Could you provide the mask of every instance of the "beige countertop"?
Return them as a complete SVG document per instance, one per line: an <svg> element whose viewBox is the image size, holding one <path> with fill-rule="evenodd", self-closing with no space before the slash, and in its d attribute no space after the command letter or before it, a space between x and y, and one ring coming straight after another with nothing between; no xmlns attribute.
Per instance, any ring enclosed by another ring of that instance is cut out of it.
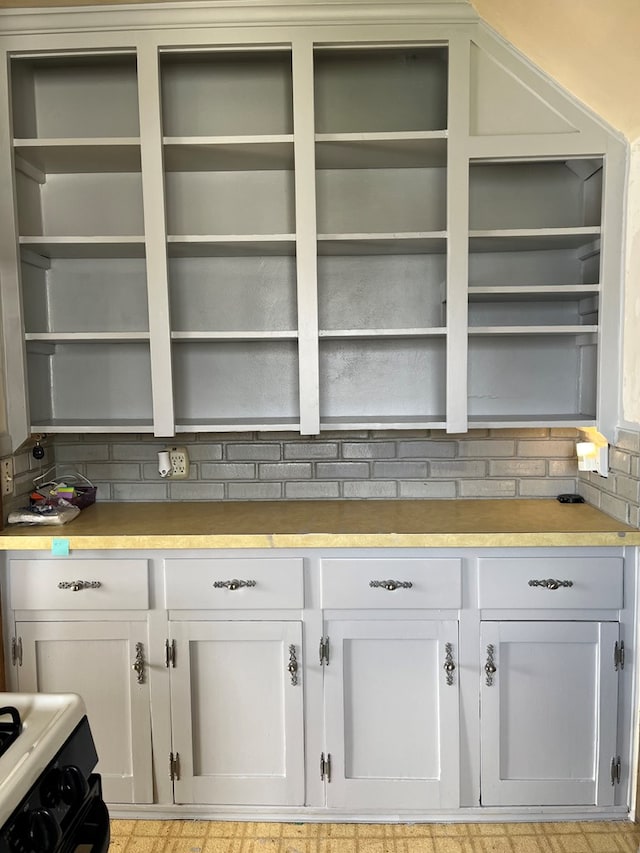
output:
<svg viewBox="0 0 640 853"><path fill-rule="evenodd" d="M0 533L0 550L51 550L53 538L63 538L70 550L339 547L428 547L585 546L640 545L640 531L615 520L587 504L561 504L554 500L505 500L334 501L97 503L83 510L77 518L63 526L10 526Z"/></svg>

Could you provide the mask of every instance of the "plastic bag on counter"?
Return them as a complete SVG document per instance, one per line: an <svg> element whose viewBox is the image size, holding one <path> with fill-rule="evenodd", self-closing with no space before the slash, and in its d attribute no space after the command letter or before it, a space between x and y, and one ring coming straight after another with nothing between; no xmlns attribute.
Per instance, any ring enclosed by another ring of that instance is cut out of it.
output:
<svg viewBox="0 0 640 853"><path fill-rule="evenodd" d="M69 504L65 505L54 506L42 504L10 512L7 520L9 524L46 525L62 525L72 520L79 515L81 510L77 507Z"/></svg>

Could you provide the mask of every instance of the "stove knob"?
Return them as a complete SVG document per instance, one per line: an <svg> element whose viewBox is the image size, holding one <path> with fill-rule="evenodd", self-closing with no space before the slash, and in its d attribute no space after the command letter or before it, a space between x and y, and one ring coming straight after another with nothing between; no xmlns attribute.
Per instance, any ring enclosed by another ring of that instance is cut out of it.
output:
<svg viewBox="0 0 640 853"><path fill-rule="evenodd" d="M56 768L52 768L46 774L42 780L40 786L40 801L45 807L52 808L59 804L61 797L61 779L62 775L60 770Z"/></svg>
<svg viewBox="0 0 640 853"><path fill-rule="evenodd" d="M47 809L36 809L29 813L28 818L28 849L29 853L50 853L50 851L55 851L60 840L61 834L61 830L54 816Z"/></svg>
<svg viewBox="0 0 640 853"><path fill-rule="evenodd" d="M71 806L80 804L84 799L88 792L88 782L80 769L74 765L68 765L62 768L59 786L59 790L62 801L67 805Z"/></svg>

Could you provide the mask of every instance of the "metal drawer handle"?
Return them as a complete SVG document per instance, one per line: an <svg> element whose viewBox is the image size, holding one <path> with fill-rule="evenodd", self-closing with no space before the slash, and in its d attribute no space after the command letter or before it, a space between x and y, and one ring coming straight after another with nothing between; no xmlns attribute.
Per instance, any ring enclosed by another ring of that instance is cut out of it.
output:
<svg viewBox="0 0 640 853"><path fill-rule="evenodd" d="M407 589L412 588L413 584L409 581L385 580L377 581L379 580L371 580L369 584L370 588L382 588L390 591L394 591L399 588Z"/></svg>
<svg viewBox="0 0 640 853"><path fill-rule="evenodd" d="M298 682L298 666L296 654L296 650L295 645L291 644L289 647L289 662L287 668L290 675L291 681L292 686L296 686Z"/></svg>
<svg viewBox="0 0 640 853"><path fill-rule="evenodd" d="M213 584L214 588L226 588L230 590L234 590L245 587L255 587L257 583L255 580L247 580L231 579L233 580L221 581L215 581Z"/></svg>
<svg viewBox="0 0 640 853"><path fill-rule="evenodd" d="M446 683L448 686L452 686L454 682L454 674L456 667L453 656L453 645L450 643L445 643L445 658L444 669L446 673Z"/></svg>
<svg viewBox="0 0 640 853"><path fill-rule="evenodd" d="M486 680L485 682L487 687L493 686L494 680L494 675L497 670L494 659L495 647L491 644L489 644L486 649L487 659L485 665Z"/></svg>
<svg viewBox="0 0 640 853"><path fill-rule="evenodd" d="M132 666L132 670L136 672L137 680L137 684L144 684L145 659L144 661L144 647L142 643L138 642L135 647L136 651L136 655L135 660Z"/></svg>
<svg viewBox="0 0 640 853"><path fill-rule="evenodd" d="M101 581L92 581L76 580L74 581L62 581L58 583L58 589L70 589L75 592L85 589L97 589L101 587Z"/></svg>
<svg viewBox="0 0 640 853"><path fill-rule="evenodd" d="M528 585L532 587L542 587L551 590L556 590L559 588L571 588L573 585L573 581L569 580L562 580L550 578L548 579L543 579L539 580L533 579L529 580Z"/></svg>

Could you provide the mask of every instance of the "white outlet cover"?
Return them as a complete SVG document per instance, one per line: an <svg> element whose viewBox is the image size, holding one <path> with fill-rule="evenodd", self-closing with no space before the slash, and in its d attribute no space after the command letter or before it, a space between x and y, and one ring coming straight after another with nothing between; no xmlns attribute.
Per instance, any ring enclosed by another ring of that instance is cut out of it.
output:
<svg viewBox="0 0 640 853"><path fill-rule="evenodd" d="M186 479L189 475L189 459L187 451L185 447L168 447L169 458L171 465L171 470L170 479Z"/></svg>

